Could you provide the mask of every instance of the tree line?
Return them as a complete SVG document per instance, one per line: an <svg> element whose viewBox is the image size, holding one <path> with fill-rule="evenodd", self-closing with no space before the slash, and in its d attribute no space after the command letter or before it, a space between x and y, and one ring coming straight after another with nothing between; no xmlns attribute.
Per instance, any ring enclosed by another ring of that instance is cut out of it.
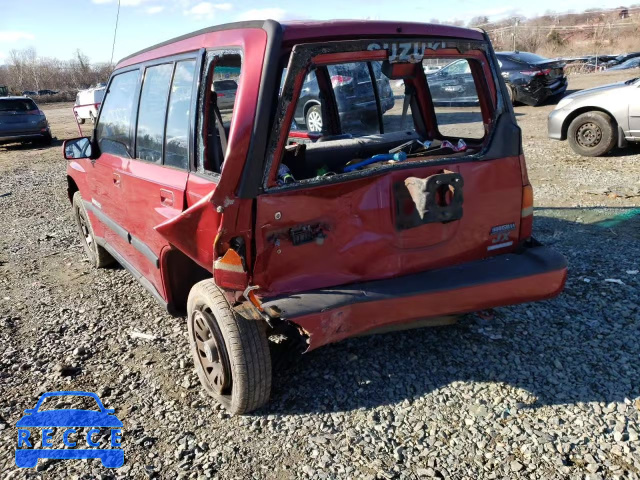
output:
<svg viewBox="0 0 640 480"><path fill-rule="evenodd" d="M21 50L11 50L5 64L0 66L0 85L7 85L11 94L20 94L24 91L52 90L71 95L75 98L75 93L79 90L88 88L102 82L107 82L109 76L113 69L113 65L104 63L91 63L88 57L78 49L71 60L62 60L54 58L39 57L35 49L32 47Z"/></svg>

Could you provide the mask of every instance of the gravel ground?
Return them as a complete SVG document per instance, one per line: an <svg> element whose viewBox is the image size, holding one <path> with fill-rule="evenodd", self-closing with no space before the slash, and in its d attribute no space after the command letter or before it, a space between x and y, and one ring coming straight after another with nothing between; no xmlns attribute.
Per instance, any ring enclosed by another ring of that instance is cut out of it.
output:
<svg viewBox="0 0 640 480"><path fill-rule="evenodd" d="M566 144L545 139L548 107L517 107L531 179L536 192L535 236L568 256L570 273L565 292L557 299L465 316L454 326L358 338L323 348L284 365L275 372L271 404L250 416L230 417L201 391L187 347L186 323L166 315L123 268L94 270L84 261L67 198L60 148L0 147L0 426L0 471L3 478L323 478L556 478L581 479L640 478L640 272L640 196L640 156L634 147L597 160L576 157ZM98 460L40 461L37 469L18 470L12 460L17 436L15 425L25 408L32 408L41 393L52 390L94 390L124 423L125 467L115 470L104 469ZM58 139L78 136L68 105L44 107ZM570 80L580 88L610 81L607 76L593 75ZM157 336L156 341L130 337L132 330Z"/></svg>

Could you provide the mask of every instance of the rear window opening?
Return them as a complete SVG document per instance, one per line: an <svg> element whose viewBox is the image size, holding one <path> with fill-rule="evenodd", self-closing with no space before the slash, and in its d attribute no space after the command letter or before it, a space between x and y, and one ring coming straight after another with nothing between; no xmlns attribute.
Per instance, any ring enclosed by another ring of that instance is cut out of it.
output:
<svg viewBox="0 0 640 480"><path fill-rule="evenodd" d="M405 59L393 51L393 42L334 42L320 45L299 45L293 49L287 67L283 69L278 119L282 122L276 127L272 141L273 154L267 188L300 183L316 182L332 177L420 161L473 155L481 151L488 136L493 118L496 92L483 45L479 42L467 42L464 49L458 48L455 41L435 42L440 48L409 53ZM425 42L405 42L397 45L420 46Z"/></svg>
<svg viewBox="0 0 640 480"><path fill-rule="evenodd" d="M0 99L0 112L26 112L37 111L38 109L37 105L31 100L26 98L24 99Z"/></svg>

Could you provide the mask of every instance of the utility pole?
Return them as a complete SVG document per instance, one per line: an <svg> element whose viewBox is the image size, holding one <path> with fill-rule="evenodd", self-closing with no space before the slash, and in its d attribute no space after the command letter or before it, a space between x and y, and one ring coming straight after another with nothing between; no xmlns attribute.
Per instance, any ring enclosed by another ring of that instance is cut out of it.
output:
<svg viewBox="0 0 640 480"><path fill-rule="evenodd" d="M515 53L516 49L516 44L517 32L517 28L519 24L519 20L520 19L516 18L514 23L513 32L513 50Z"/></svg>

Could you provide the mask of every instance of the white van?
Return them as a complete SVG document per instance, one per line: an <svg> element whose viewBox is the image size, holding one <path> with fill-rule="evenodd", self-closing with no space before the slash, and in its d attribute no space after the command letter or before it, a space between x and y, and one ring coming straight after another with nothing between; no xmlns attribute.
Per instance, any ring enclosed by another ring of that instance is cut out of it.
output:
<svg viewBox="0 0 640 480"><path fill-rule="evenodd" d="M94 123L98 115L98 111L104 95L106 86L97 87L84 90L78 92L73 110L78 123L84 124L86 119L90 119Z"/></svg>

